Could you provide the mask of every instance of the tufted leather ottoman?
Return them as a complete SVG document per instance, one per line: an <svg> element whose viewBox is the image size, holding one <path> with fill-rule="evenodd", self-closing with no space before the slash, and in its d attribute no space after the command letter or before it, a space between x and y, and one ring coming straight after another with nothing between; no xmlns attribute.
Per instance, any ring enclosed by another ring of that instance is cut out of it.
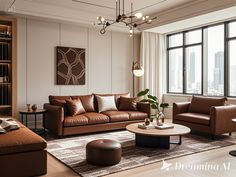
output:
<svg viewBox="0 0 236 177"><path fill-rule="evenodd" d="M114 140L106 139L100 139L89 142L86 146L86 159L89 164L105 166L110 165L114 165L119 163L121 159L121 154L122 152L120 143Z"/></svg>

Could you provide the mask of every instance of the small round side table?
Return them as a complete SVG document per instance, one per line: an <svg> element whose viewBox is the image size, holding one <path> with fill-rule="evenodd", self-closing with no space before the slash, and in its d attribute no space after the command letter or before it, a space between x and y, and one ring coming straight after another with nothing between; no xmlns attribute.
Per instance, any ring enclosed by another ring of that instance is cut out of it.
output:
<svg viewBox="0 0 236 177"><path fill-rule="evenodd" d="M236 150L233 150L229 152L230 155L235 156L236 156ZM233 121L232 122L236 123L236 118L235 118L231 120Z"/></svg>
<svg viewBox="0 0 236 177"><path fill-rule="evenodd" d="M46 110L44 109L40 109L34 110L36 111L30 110L30 111L26 109L22 110L19 111L19 112L21 116L21 122L24 123L24 115L25 117L25 124L27 128L28 124L28 115L34 115L34 121L35 125L34 129L32 129L35 133L40 134L45 134L45 116ZM43 129L38 129L37 126L37 115L42 115L43 121Z"/></svg>

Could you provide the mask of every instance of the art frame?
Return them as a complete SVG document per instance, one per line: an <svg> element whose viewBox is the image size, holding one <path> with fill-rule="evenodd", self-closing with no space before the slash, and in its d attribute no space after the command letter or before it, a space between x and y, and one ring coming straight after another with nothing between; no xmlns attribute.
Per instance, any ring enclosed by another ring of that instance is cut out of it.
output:
<svg viewBox="0 0 236 177"><path fill-rule="evenodd" d="M85 67L85 56L86 58L85 48L66 47L62 46L57 46L56 49L57 67L56 65L57 71L57 79L56 84L59 85L85 85L85 76L86 72Z"/></svg>

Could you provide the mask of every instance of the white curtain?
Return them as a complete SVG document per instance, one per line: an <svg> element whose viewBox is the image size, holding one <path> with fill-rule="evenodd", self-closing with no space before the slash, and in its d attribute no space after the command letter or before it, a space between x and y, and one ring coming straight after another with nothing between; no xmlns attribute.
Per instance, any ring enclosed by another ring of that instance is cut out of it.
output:
<svg viewBox="0 0 236 177"><path fill-rule="evenodd" d="M165 73L165 64L163 60L164 57L165 59L165 38L164 36L157 33L147 32L142 32L141 43L140 62L143 67L144 67L144 74L145 75L140 78L139 87L140 90L145 90L143 89L149 88L150 89L150 93L158 97L160 102L161 101L162 101L163 90L165 90L165 74L163 74L163 70Z"/></svg>

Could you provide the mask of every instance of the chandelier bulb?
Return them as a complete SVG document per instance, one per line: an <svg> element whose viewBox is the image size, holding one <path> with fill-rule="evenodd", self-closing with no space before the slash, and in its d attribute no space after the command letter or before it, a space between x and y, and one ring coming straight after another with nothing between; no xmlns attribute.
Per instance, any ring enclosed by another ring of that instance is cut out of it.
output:
<svg viewBox="0 0 236 177"><path fill-rule="evenodd" d="M134 15L137 19L139 19L143 17L143 14L139 12Z"/></svg>

